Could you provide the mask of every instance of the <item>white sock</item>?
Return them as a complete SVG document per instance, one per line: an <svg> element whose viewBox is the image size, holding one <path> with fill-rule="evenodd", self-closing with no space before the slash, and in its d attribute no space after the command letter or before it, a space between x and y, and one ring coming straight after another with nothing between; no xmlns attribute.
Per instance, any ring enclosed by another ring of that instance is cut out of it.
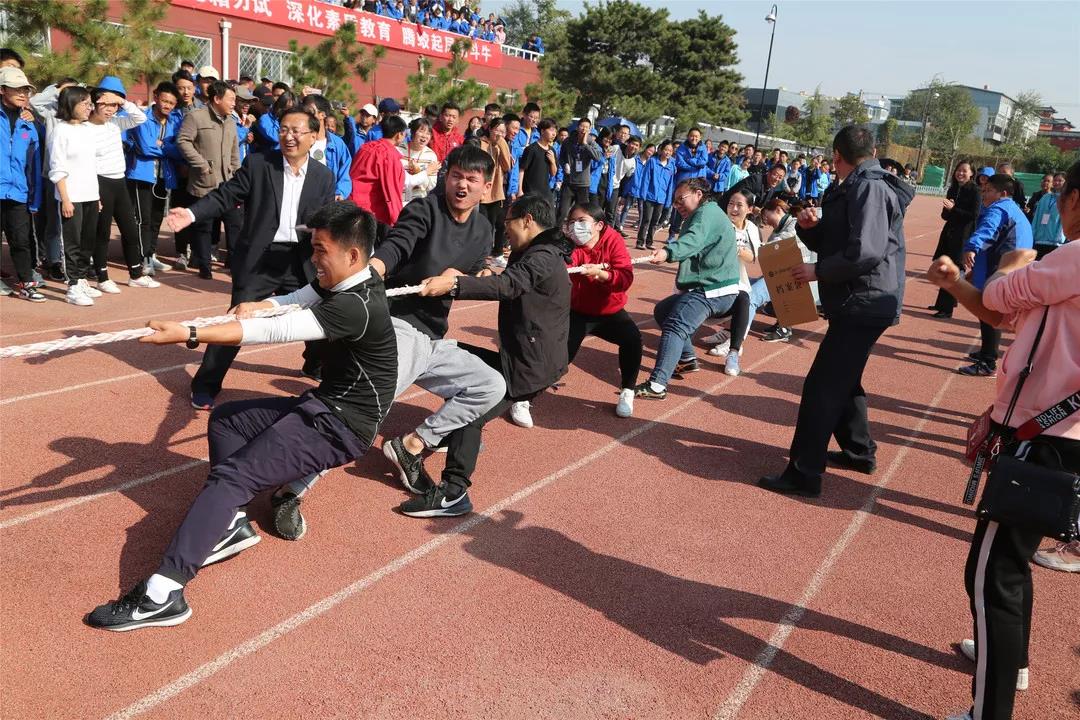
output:
<svg viewBox="0 0 1080 720"><path fill-rule="evenodd" d="M168 598L169 594L183 587L182 585L171 579L159 574L155 574L151 576L147 582L146 593L155 604L163 604Z"/></svg>
<svg viewBox="0 0 1080 720"><path fill-rule="evenodd" d="M657 393L665 391L665 386L656 383L650 380L650 388L653 392L657 392Z"/></svg>

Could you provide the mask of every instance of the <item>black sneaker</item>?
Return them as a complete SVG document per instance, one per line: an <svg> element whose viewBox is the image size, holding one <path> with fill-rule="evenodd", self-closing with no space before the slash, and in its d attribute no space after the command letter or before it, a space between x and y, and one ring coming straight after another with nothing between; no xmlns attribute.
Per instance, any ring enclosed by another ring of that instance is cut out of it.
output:
<svg viewBox="0 0 1080 720"><path fill-rule="evenodd" d="M422 458L418 455L414 455L405 448L402 436L384 442L382 448L383 454L399 470L399 478L406 489L415 494L422 495L436 485L424 468Z"/></svg>
<svg viewBox="0 0 1080 720"><path fill-rule="evenodd" d="M285 492L280 495L271 496L271 503L273 515L273 523L276 532L281 538L292 541L300 540L306 533L306 522L300 510L302 498L291 492Z"/></svg>
<svg viewBox="0 0 1080 720"><path fill-rule="evenodd" d="M48 272L49 278L55 281L66 281L66 277L61 263L57 262L49 265Z"/></svg>
<svg viewBox="0 0 1080 720"><path fill-rule="evenodd" d="M211 553L202 564L202 568L235 555L259 542L261 538L251 525L244 511L238 511L236 515L217 544L211 549Z"/></svg>
<svg viewBox="0 0 1080 720"><path fill-rule="evenodd" d="M650 399L662 400L666 398L666 389L659 391L652 390L650 382L646 381L638 385L634 389L635 393L635 397Z"/></svg>
<svg viewBox="0 0 1080 720"><path fill-rule="evenodd" d="M434 485L422 495L403 502L398 508L404 515L421 518L465 515L472 511L473 507L466 490L456 497L449 497L445 492L446 484Z"/></svg>
<svg viewBox="0 0 1080 720"><path fill-rule="evenodd" d="M766 333L762 338L763 341L768 342L786 342L790 340L793 334L792 329L778 325L776 325Z"/></svg>
<svg viewBox="0 0 1080 720"><path fill-rule="evenodd" d="M300 371L300 375L302 376L321 383L322 379L320 363L309 363L305 362Z"/></svg>
<svg viewBox="0 0 1080 720"><path fill-rule="evenodd" d="M688 360L680 360L676 365L673 372L673 377L682 379L686 375L700 370L700 367L696 358Z"/></svg>
<svg viewBox="0 0 1080 720"><path fill-rule="evenodd" d="M780 494L801 496L811 498L819 498L821 493L821 481L819 477L816 481L808 479L791 477L786 474L761 477L758 481L758 485L763 488Z"/></svg>
<svg viewBox="0 0 1080 720"><path fill-rule="evenodd" d="M843 451L827 451L827 462L838 467L855 471L863 474L872 475L876 470L876 461L863 458L856 458Z"/></svg>
<svg viewBox="0 0 1080 720"><path fill-rule="evenodd" d="M186 621L191 616L191 610L184 598L182 588L171 592L165 602L160 604L154 603L146 594L146 581L141 581L128 593L119 599L99 606L85 617L85 622L92 627L112 631L126 631L146 627L166 627L178 625Z"/></svg>
<svg viewBox="0 0 1080 720"><path fill-rule="evenodd" d="M996 378L996 364L991 364L983 360L977 360L972 365L962 367L957 370L959 374L967 376L992 378Z"/></svg>

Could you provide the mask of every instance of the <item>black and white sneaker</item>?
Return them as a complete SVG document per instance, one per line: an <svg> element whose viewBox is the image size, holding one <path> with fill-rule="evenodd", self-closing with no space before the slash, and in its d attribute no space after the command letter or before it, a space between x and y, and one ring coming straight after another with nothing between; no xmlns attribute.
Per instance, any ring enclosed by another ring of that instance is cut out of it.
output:
<svg viewBox="0 0 1080 720"><path fill-rule="evenodd" d="M762 337L763 342L786 342L790 340L793 334L791 329L777 324Z"/></svg>
<svg viewBox="0 0 1080 720"><path fill-rule="evenodd" d="M261 538L251 525L244 511L238 511L234 518L218 543L212 548L211 553L202 564L202 568L235 555L248 548L260 542Z"/></svg>
<svg viewBox="0 0 1080 720"><path fill-rule="evenodd" d="M399 507L400 511L407 516L420 518L464 515L472 511L473 507L466 491L455 497L448 496L445 491L446 485L442 484L430 488L422 495L403 502Z"/></svg>
<svg viewBox="0 0 1080 720"><path fill-rule="evenodd" d="M306 533L306 522L300 510L302 498L294 493L286 491L280 495L274 495L271 499L274 527L278 535L284 539L292 541L300 540Z"/></svg>
<svg viewBox="0 0 1080 720"><path fill-rule="evenodd" d="M191 610L184 598L182 588L171 592L164 603L154 603L146 593L146 581L141 581L128 593L115 601L98 606L85 617L85 622L92 627L107 630L120 632L146 627L166 627L178 625L186 621L191 615Z"/></svg>
<svg viewBox="0 0 1080 720"><path fill-rule="evenodd" d="M680 359L675 366L673 373L673 377L682 379L688 374L698 372L700 368L697 358L692 358L684 360Z"/></svg>
<svg viewBox="0 0 1080 720"><path fill-rule="evenodd" d="M403 436L384 441L382 448L384 456L398 469L400 479L405 488L415 494L422 495L435 485L423 466L422 456L412 454L404 447Z"/></svg>

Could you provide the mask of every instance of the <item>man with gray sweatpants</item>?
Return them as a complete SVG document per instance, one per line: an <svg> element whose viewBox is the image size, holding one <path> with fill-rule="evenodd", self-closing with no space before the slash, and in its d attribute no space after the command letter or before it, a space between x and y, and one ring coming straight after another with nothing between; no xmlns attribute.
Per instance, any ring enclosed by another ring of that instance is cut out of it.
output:
<svg viewBox="0 0 1080 720"><path fill-rule="evenodd" d="M436 449L450 433L469 424L490 410L503 399L507 390L503 376L474 354L460 348L456 340L432 339L404 320L392 316L398 355L398 370L395 400L414 384L444 399L443 405L428 417L411 433L383 441L383 453L398 469L401 482L412 493L423 494L435 484L422 465L423 451ZM306 531L306 523L299 509L301 498L326 471L280 487L273 497L275 530L285 539L298 540ZM464 514L472 510L471 502L466 498L454 507L454 514Z"/></svg>

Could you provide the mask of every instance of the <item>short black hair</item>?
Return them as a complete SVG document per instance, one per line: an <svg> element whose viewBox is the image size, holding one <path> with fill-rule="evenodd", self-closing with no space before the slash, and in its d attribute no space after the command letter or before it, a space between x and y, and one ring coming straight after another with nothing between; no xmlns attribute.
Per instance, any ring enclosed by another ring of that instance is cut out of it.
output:
<svg viewBox="0 0 1080 720"><path fill-rule="evenodd" d="M169 81L162 81L155 87L154 92L155 95L163 93L170 94L179 99L179 91L175 84Z"/></svg>
<svg viewBox="0 0 1080 720"><path fill-rule="evenodd" d="M522 115L524 115L533 112L540 112L541 108L537 103L533 102L529 102L522 108Z"/></svg>
<svg viewBox="0 0 1080 720"><path fill-rule="evenodd" d="M225 93L231 91L235 92L228 84L219 80L214 80L207 88L207 95L209 99L214 99L223 97Z"/></svg>
<svg viewBox="0 0 1080 720"><path fill-rule="evenodd" d="M511 112L504 114L502 119L507 123L514 122L520 122L521 120L519 116L514 113Z"/></svg>
<svg viewBox="0 0 1080 720"><path fill-rule="evenodd" d="M195 80L191 73L185 70L178 70L171 75L171 80L174 85L181 81L186 81L191 82L194 86Z"/></svg>
<svg viewBox="0 0 1080 720"><path fill-rule="evenodd" d="M184 68L185 66L189 66L193 68L195 67L195 66L194 62L190 60L185 59L180 62L180 68Z"/></svg>
<svg viewBox="0 0 1080 720"><path fill-rule="evenodd" d="M90 98L90 92L85 88L78 86L70 86L61 91L58 98L56 116L58 120L66 121L75 119L74 109L77 105L85 100Z"/></svg>
<svg viewBox="0 0 1080 720"><path fill-rule="evenodd" d="M271 91L275 90L280 89L287 92L291 92L291 87L286 83L278 81L280 82L274 82L271 88Z"/></svg>
<svg viewBox="0 0 1080 720"><path fill-rule="evenodd" d="M292 115L300 115L305 117L310 131L316 133L319 131L320 125L318 118L313 114L302 108L297 106L292 106L283 111L278 119L281 124L284 124L285 118Z"/></svg>
<svg viewBox="0 0 1080 720"><path fill-rule="evenodd" d="M305 223L310 230L326 230L334 242L347 248L358 247L368 259L373 251L373 243L376 232L376 220L372 214L360 208L350 201L328 203L311 215Z"/></svg>
<svg viewBox="0 0 1080 720"><path fill-rule="evenodd" d="M592 120L587 117L583 117L578 120L578 125L581 126L579 125L583 123L587 123L591 126L590 127L593 125Z"/></svg>
<svg viewBox="0 0 1080 720"><path fill-rule="evenodd" d="M486 114L490 112L497 112L501 111L501 105L498 103L488 103L484 108L484 113Z"/></svg>
<svg viewBox="0 0 1080 720"><path fill-rule="evenodd" d="M900 162L891 158L882 158L878 160L881 167L887 171L894 170L898 175L903 173L904 167Z"/></svg>
<svg viewBox="0 0 1080 720"><path fill-rule="evenodd" d="M640 146L643 142L642 137L635 135L631 135L627 142L627 144L637 142Z"/></svg>
<svg viewBox="0 0 1080 720"><path fill-rule="evenodd" d="M1058 173L1065 175L1065 184L1062 189L1061 194L1063 199L1074 191L1080 191L1080 161L1072 164L1065 173Z"/></svg>
<svg viewBox="0 0 1080 720"><path fill-rule="evenodd" d="M313 105L317 112L325 113L328 117L333 115L333 108L329 100L324 96L320 94L305 95L302 105Z"/></svg>
<svg viewBox="0 0 1080 720"><path fill-rule="evenodd" d="M439 111L440 114L448 110L453 110L457 111L460 116L461 109L458 105L452 102L447 102L442 105Z"/></svg>
<svg viewBox="0 0 1080 720"><path fill-rule="evenodd" d="M834 138L832 149L848 164L855 165L861 161L873 156L874 150L874 138L870 130L863 126L855 125L847 125L840 130Z"/></svg>
<svg viewBox="0 0 1080 720"><path fill-rule="evenodd" d="M580 210L584 212L596 222L606 222L606 213L599 205L590 201L589 202L579 203L573 205L567 215L567 217L576 210Z"/></svg>
<svg viewBox="0 0 1080 720"><path fill-rule="evenodd" d="M429 133L433 129L430 121L423 117L419 117L414 119L409 123L408 128L410 133L415 136L415 135L420 128L425 128L429 130Z"/></svg>
<svg viewBox="0 0 1080 720"><path fill-rule="evenodd" d="M290 91L286 91L275 100L271 106L271 113L280 120L286 112L297 106L295 94Z"/></svg>
<svg viewBox="0 0 1080 720"><path fill-rule="evenodd" d="M407 126L404 119L397 115L388 115L380 121L379 126L383 134L383 138L388 139L400 133L406 132Z"/></svg>
<svg viewBox="0 0 1080 720"><path fill-rule="evenodd" d="M425 106L424 111L425 115L433 116L437 116L439 113L439 106L433 103Z"/></svg>
<svg viewBox="0 0 1080 720"><path fill-rule="evenodd" d="M449 153L446 159L445 164L448 171L456 167L464 172L481 172L486 182L491 180L495 169L494 161L491 155L480 147L469 145L464 145L456 148Z"/></svg>
<svg viewBox="0 0 1080 720"><path fill-rule="evenodd" d="M19 66L19 68L25 68L25 62L23 58L16 50L9 48L0 48L0 63L11 60L14 60Z"/></svg>
<svg viewBox="0 0 1080 720"><path fill-rule="evenodd" d="M1012 176L999 172L989 178L987 182L997 191L1006 193L1010 196L1015 195L1016 182Z"/></svg>
<svg viewBox="0 0 1080 720"><path fill-rule="evenodd" d="M542 229L548 229L555 226L555 211L550 199L539 194L531 193L522 196L512 203L506 215L507 221L522 218L527 215L531 215L533 219Z"/></svg>
<svg viewBox="0 0 1080 720"><path fill-rule="evenodd" d="M247 75L241 75L237 81L241 84L248 82L254 82L254 80L251 76Z"/></svg>
<svg viewBox="0 0 1080 720"><path fill-rule="evenodd" d="M557 125L556 121L550 118L544 118L539 121L537 128L541 131L553 128L557 128Z"/></svg>

